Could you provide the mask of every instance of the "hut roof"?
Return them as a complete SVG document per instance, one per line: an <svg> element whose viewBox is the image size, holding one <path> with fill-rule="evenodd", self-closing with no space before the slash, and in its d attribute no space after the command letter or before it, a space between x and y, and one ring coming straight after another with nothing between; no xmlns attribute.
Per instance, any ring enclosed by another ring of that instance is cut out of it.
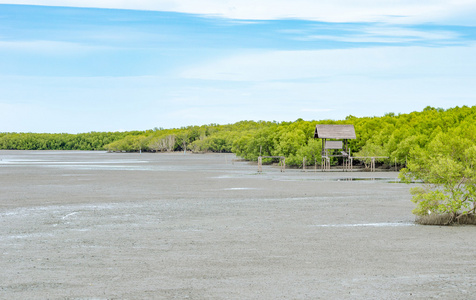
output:
<svg viewBox="0 0 476 300"><path fill-rule="evenodd" d="M343 139L356 139L356 137L355 130L353 125L328 125L318 124L320 125L316 125L315 133L314 134L314 138L318 138Z"/></svg>

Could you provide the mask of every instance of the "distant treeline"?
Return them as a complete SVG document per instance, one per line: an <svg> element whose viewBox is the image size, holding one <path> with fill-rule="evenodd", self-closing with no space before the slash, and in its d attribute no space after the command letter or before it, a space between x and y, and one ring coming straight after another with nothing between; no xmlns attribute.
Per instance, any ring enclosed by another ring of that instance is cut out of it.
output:
<svg viewBox="0 0 476 300"><path fill-rule="evenodd" d="M316 161L320 162L321 142L313 138L316 124L354 124L357 138L350 141L350 148L354 156L383 156L390 157L381 162L391 164L395 162L401 165L405 163L411 149L415 147L425 148L427 144L439 134L448 132L463 133L476 128L476 106L470 107L465 106L447 109L435 108L428 106L421 112L414 112L407 114L388 113L381 117L368 117L358 118L351 115L342 120L305 121L301 119L292 122L242 121L234 124L222 125L213 124L169 129L156 128L148 131L120 132L96 132L77 134L0 133L0 149L102 150L131 152L136 151L181 151L185 149L194 152L232 152L247 160L256 160L259 155L268 156L285 156L287 165L301 166L305 157L307 165L313 165Z"/></svg>
<svg viewBox="0 0 476 300"><path fill-rule="evenodd" d="M95 132L76 134L70 134L62 133L58 134L42 133L0 133L0 149L15 150L104 150L106 145L130 135L138 134L142 134L145 132Z"/></svg>

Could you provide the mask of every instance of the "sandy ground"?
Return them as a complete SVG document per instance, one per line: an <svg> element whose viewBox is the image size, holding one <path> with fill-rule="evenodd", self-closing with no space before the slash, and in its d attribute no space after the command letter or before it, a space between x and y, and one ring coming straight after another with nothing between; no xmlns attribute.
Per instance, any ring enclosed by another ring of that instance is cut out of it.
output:
<svg viewBox="0 0 476 300"><path fill-rule="evenodd" d="M439 227L414 225L408 184L396 183L397 173L331 172L305 172L291 169L282 174L277 168L265 166L263 174L258 174L256 165L235 161L231 154L133 154L96 152L0 151L0 299L476 299L476 226Z"/></svg>

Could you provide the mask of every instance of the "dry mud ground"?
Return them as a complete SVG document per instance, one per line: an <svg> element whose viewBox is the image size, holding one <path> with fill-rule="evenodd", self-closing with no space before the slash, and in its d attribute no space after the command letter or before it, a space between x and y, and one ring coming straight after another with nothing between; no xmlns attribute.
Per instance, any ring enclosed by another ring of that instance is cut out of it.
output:
<svg viewBox="0 0 476 300"><path fill-rule="evenodd" d="M233 161L230 154L140 154L62 151L0 151L0 299L432 299L476 299L476 227L468 226L443 227L414 225L408 184L394 183L398 173L326 172L305 172L291 169L282 174L276 167L265 167L263 174L258 174L256 165Z"/></svg>

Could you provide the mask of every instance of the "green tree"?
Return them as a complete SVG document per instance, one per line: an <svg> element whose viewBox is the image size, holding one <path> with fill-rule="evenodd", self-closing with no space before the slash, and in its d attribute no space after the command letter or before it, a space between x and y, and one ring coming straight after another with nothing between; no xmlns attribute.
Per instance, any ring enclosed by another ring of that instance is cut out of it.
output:
<svg viewBox="0 0 476 300"><path fill-rule="evenodd" d="M446 226L464 220L473 220L476 209L476 125L464 124L446 133L440 133L428 145L425 149L417 147L411 151L407 167L401 171L400 176L406 183L415 180L419 180L423 182L422 186L412 188L411 192L413 196L412 201L417 205L413 211L423 222L433 216L446 216L441 219Z"/></svg>
<svg viewBox="0 0 476 300"><path fill-rule="evenodd" d="M372 143L373 142L368 142L360 151L354 154L354 156L359 157L365 157L363 158L359 158L359 160L363 161L366 168L369 168L372 160L371 157L374 157L375 161L381 162L387 160L386 155L384 148L380 145Z"/></svg>

